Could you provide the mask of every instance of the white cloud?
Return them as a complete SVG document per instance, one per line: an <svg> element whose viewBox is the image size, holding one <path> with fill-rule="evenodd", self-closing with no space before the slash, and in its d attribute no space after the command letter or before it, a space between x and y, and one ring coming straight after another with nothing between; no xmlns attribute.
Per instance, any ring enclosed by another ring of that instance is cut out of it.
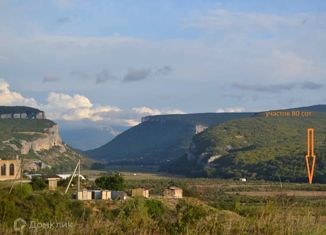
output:
<svg viewBox="0 0 326 235"><path fill-rule="evenodd" d="M120 122L124 125L130 126L134 126L139 124L142 117L147 116L159 115L176 114L185 114L185 112L179 109L159 109L151 108L144 106L140 106L142 107L136 107L131 109L131 111L127 112L126 116L131 118L120 119ZM118 121L119 119L118 120L115 121Z"/></svg>
<svg viewBox="0 0 326 235"><path fill-rule="evenodd" d="M3 105L18 105L35 106L38 104L37 103L34 98L29 98L23 97L20 93L12 91L10 91L10 86L5 80L1 79L0 80L0 104Z"/></svg>
<svg viewBox="0 0 326 235"><path fill-rule="evenodd" d="M23 105L35 107L45 111L47 118L54 120L59 120L75 122L78 121L87 120L104 125L110 126L112 125L133 126L139 124L141 117L149 115L172 114L185 113L178 109L165 109L161 110L142 106L133 108L128 111L124 111L118 107L106 105L95 105L86 97L79 94L71 95L62 93L50 92L48 96L46 104L40 104L33 98L26 98L22 95L20 93L11 91L8 83L4 80L0 80L0 105Z"/></svg>
<svg viewBox="0 0 326 235"><path fill-rule="evenodd" d="M136 107L131 110L135 112L135 113L143 115L153 115L170 114L184 114L186 113L181 110L177 109L161 109L163 110L148 108L150 107L141 106L143 107Z"/></svg>
<svg viewBox="0 0 326 235"><path fill-rule="evenodd" d="M73 96L67 95L68 94L57 93L51 92L48 97L48 104L55 107L67 109L87 108L91 108L93 105L87 97L77 94Z"/></svg>
<svg viewBox="0 0 326 235"><path fill-rule="evenodd" d="M96 112L95 110L87 108L82 108L80 109L74 109L69 111L69 112L62 115L62 119L68 121L73 121L87 119L94 121L99 121L103 120L103 117L100 115L107 112Z"/></svg>
<svg viewBox="0 0 326 235"><path fill-rule="evenodd" d="M315 83L322 83L326 74L325 49L326 51L325 16L322 9L301 14L294 11L285 11L274 14L267 14L255 8L239 10L214 9L212 5L198 15L193 15L199 11L184 12L181 17L185 20L186 29L179 32L173 32L160 39L155 36L132 37L139 34L129 34L119 35L123 30L112 36L108 34L97 34L93 24L101 28L95 21L85 22L78 18L76 24L65 24L66 30L61 25L59 28L47 27L24 8L16 6L0 16L0 64L2 76L15 78L14 82L24 84L24 89L31 92L40 93L52 88L63 89L70 94L85 90L99 101L106 102L108 92L112 98L111 103L120 103L120 99L130 107L138 107L145 100L148 107L164 107L168 103L196 111L194 107L204 111L212 107L211 101L227 107L234 105L236 100L226 99L224 93L235 96L239 91L226 90L227 85L235 83L248 84L285 84L309 80ZM294 89L280 97L269 98L264 96L241 105L252 108L275 106L279 104L286 105L288 101L299 95ZM149 78L146 82L120 83L112 82L115 76L120 79L124 77L128 68L145 69L145 71L131 71L127 79L134 81ZM39 84L40 79L50 71L55 72L62 82L49 84ZM322 90L313 97L320 103L323 98ZM155 68L159 68L163 65L171 66L173 73L168 69L159 69L155 75ZM170 74L165 79L150 79L157 75ZM78 72L78 77L83 77L82 81L69 73L74 70ZM73 15L64 14L60 17L72 19ZM194 94L200 94L195 97L196 102L189 102ZM28 23L40 25L34 30ZM10 21L12 15L17 15L14 21ZM309 8L302 7L302 13ZM94 82L94 75L97 80L97 87ZM19 12L15 8L23 8ZM151 70L150 77L147 70ZM24 4L31 8L30 4ZM59 17L54 17L54 21Z"/></svg>
<svg viewBox="0 0 326 235"><path fill-rule="evenodd" d="M126 119L125 122L127 126L135 126L141 123L140 122L140 121L133 119Z"/></svg>
<svg viewBox="0 0 326 235"><path fill-rule="evenodd" d="M100 107L90 108L83 108L73 109L69 111L69 112L63 115L62 114L62 119L68 121L73 121L87 119L94 121L100 121L104 120L106 116L113 112L118 112L121 110L120 109L116 107L106 106L98 106Z"/></svg>
<svg viewBox="0 0 326 235"><path fill-rule="evenodd" d="M162 114L160 110L156 109L152 109L148 107L143 107L145 106L141 107L136 107L131 110L138 114L145 115L158 115Z"/></svg>
<svg viewBox="0 0 326 235"><path fill-rule="evenodd" d="M73 121L87 119L94 121L103 121L108 114L121 111L118 107L108 106L94 106L88 98L84 96L78 94L71 96L66 94L58 93L51 92L48 97L48 103L43 108L49 112L49 116L50 118L66 120L67 121Z"/></svg>
<svg viewBox="0 0 326 235"><path fill-rule="evenodd" d="M167 114L185 114L187 113L179 109L170 109L164 112Z"/></svg>
<svg viewBox="0 0 326 235"><path fill-rule="evenodd" d="M232 107L228 108L220 108L215 111L218 113L229 113L240 112L244 112L245 110L245 108L241 107Z"/></svg>

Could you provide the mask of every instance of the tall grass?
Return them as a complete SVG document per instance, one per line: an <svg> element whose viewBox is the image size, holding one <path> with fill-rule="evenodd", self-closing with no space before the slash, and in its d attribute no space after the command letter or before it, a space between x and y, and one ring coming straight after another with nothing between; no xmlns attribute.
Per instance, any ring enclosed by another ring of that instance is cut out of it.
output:
<svg viewBox="0 0 326 235"><path fill-rule="evenodd" d="M250 234L263 235L267 234L306 235L311 234L322 235L326 234L326 220L325 199L319 199L297 198L284 196L274 197L252 197L240 195L229 195L220 190L209 187L206 189L189 187L181 182L173 182L184 188L185 198L179 200L156 197L152 199L135 198L124 201L93 201L85 202L75 201L57 192L33 191L29 186L18 187L9 195L6 190L0 188L0 234L17 234L13 229L13 221L20 217L28 222L35 221L43 223L54 222L68 222L71 226L64 228L57 228L53 229L43 228L33 229L25 228L24 234L56 234L60 235L71 234L119 234L215 234L219 235ZM157 185L151 181L148 186L156 187L155 191L159 191L162 186L162 181L157 181ZM166 181L163 186L168 185L172 182Z"/></svg>

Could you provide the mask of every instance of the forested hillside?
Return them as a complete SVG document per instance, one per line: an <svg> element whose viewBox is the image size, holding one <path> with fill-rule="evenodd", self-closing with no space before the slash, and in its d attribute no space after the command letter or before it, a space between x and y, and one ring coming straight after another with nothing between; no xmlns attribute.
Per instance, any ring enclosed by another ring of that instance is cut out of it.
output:
<svg viewBox="0 0 326 235"><path fill-rule="evenodd" d="M306 172L304 159L306 152L306 137L307 128L315 128L315 140L317 160L316 173L316 181L324 181L326 174L326 150L325 146L326 134L326 113L312 113L312 117L268 117L260 116L230 121L220 125L210 128L194 137L190 152L163 169L173 172L184 172L200 174L213 177L221 177L225 178L242 177L277 180L282 179L295 181L306 180Z"/></svg>
<svg viewBox="0 0 326 235"><path fill-rule="evenodd" d="M166 115L154 116L148 118L140 124L122 133L105 145L99 148L85 152L87 155L93 158L104 160L108 162L125 162L139 164L157 164L171 160L172 160L182 155L188 149L194 134L203 130L208 127L222 123L226 121L245 117L252 116L254 113L209 113L205 114Z"/></svg>

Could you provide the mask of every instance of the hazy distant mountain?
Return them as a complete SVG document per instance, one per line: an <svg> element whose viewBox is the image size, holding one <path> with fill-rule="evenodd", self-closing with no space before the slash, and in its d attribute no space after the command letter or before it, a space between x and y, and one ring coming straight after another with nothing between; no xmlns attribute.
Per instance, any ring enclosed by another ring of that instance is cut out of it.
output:
<svg viewBox="0 0 326 235"><path fill-rule="evenodd" d="M61 135L63 139L64 142L76 149L83 150L83 151L96 148L103 145L114 138L118 133L119 132L115 132L113 129L97 128L83 128L81 129L62 129L61 131Z"/></svg>

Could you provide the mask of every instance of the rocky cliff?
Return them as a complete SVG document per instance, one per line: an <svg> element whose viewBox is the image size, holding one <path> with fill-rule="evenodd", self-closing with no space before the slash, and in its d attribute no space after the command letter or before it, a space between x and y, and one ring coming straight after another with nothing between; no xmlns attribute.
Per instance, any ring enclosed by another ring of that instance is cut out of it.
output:
<svg viewBox="0 0 326 235"><path fill-rule="evenodd" d="M82 161L87 162L80 154L76 152L63 142L59 133L59 126L55 123L49 120L43 119L0 119L0 158L5 159L13 159L18 156L23 160L24 166L24 170L35 170L57 168L57 171L64 171L72 169L78 160L78 159L82 159Z"/></svg>
<svg viewBox="0 0 326 235"><path fill-rule="evenodd" d="M42 111L38 109L33 108L24 106L0 106L0 119L45 119L45 113Z"/></svg>
<svg viewBox="0 0 326 235"><path fill-rule="evenodd" d="M21 149L20 147L21 154L27 154L32 150L37 153L38 152L46 150L49 150L55 147L58 147L61 153L64 153L66 150L65 146L62 142L61 138L59 134L59 129L58 125L53 125L52 127L45 129L43 133L31 132L20 132L23 134L34 136L32 135L38 135L38 138L31 141L22 140L21 143Z"/></svg>

